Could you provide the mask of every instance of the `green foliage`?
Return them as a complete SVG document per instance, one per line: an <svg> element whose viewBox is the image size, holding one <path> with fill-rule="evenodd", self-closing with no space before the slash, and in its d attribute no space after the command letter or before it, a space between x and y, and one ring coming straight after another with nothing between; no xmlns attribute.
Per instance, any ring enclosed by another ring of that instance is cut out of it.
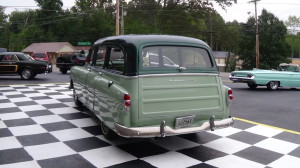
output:
<svg viewBox="0 0 300 168"><path fill-rule="evenodd" d="M260 52L259 67L262 69L272 69L272 68L276 69L279 64L283 62L287 62L288 60L290 48L289 47L285 40L285 36L287 32L287 30L283 22L281 21L271 13L268 12L264 9L258 19L259 31L259 48ZM240 44L240 57L243 61L243 66L242 64L243 69L250 69L254 68L256 64L255 39L255 19L251 16L246 24L242 26L242 32Z"/></svg>
<svg viewBox="0 0 300 168"><path fill-rule="evenodd" d="M300 34L294 35L295 34L290 34L286 36L286 41L291 48L291 58L300 58Z"/></svg>
<svg viewBox="0 0 300 168"><path fill-rule="evenodd" d="M263 68L269 69L274 68L276 68L280 63L287 62L287 60L290 55L289 51L290 49L288 45L285 40L285 36L287 32L287 30L283 22L281 21L271 13L270 13L265 10L263 10L261 16L259 17L260 35L260 67Z"/></svg>
<svg viewBox="0 0 300 168"><path fill-rule="evenodd" d="M286 20L285 25L289 28L290 28L288 32L291 34L296 35L298 31L299 33L300 29L299 31L300 25L300 17L294 16L289 16L287 22Z"/></svg>
<svg viewBox="0 0 300 168"><path fill-rule="evenodd" d="M289 35L286 38L287 43L291 46L291 57L294 58L300 58L300 24L300 17L294 16L289 16L288 20L285 23L285 25L289 28L288 31Z"/></svg>
<svg viewBox="0 0 300 168"><path fill-rule="evenodd" d="M74 45L79 41L88 41L92 43L98 39L108 36L114 35L115 29L115 17L116 19L115 5L112 0L76 0L75 5L69 10L62 9L63 4L62 0L35 0L40 8L36 10L20 11L11 12L8 23L5 22L3 27L0 31L2 39L7 39L0 42L1 47L6 47L13 51L19 51L32 43L37 42L67 41ZM208 1L192 0L133 0L129 1L121 0L120 3L124 13L125 34L167 34L180 35L198 38L208 42L214 50L228 50L233 51L237 49L238 28L238 23L225 23L223 19L213 8L212 3ZM232 0L216 0L224 8L232 4ZM0 17L3 16L0 7Z"/></svg>
<svg viewBox="0 0 300 168"><path fill-rule="evenodd" d="M9 48L7 47L8 45L7 30L7 24L6 19L7 17L4 12L4 9L1 5L0 7L0 48Z"/></svg>

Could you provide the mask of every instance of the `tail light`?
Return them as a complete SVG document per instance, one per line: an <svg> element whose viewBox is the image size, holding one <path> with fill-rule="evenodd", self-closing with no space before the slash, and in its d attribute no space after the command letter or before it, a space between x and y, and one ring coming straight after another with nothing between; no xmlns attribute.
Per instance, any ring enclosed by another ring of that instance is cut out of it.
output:
<svg viewBox="0 0 300 168"><path fill-rule="evenodd" d="M232 100L234 99L233 92L230 88L228 91L228 97L231 101Z"/></svg>
<svg viewBox="0 0 300 168"><path fill-rule="evenodd" d="M124 100L123 98L124 102L124 106L126 107L130 107L131 104L130 99L131 99L129 94L125 93L127 94L124 94Z"/></svg>
<svg viewBox="0 0 300 168"><path fill-rule="evenodd" d="M78 58L77 60L76 58L75 63L79 63L80 62Z"/></svg>

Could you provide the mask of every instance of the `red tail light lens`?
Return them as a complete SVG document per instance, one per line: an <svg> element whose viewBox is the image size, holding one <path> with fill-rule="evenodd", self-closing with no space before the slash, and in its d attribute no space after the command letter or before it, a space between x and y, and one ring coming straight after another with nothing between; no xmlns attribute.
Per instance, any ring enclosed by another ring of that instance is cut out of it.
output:
<svg viewBox="0 0 300 168"><path fill-rule="evenodd" d="M124 105L125 107L129 107L131 104L130 99L131 99L129 94L124 94Z"/></svg>
<svg viewBox="0 0 300 168"><path fill-rule="evenodd" d="M228 91L228 96L230 100L233 100L234 99L233 92L231 89L229 90Z"/></svg>

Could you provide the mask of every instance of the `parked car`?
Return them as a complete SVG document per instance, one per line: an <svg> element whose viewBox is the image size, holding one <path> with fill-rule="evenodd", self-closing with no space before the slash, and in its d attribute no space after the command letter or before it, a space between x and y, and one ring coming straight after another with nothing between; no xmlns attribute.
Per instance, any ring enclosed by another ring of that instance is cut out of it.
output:
<svg viewBox="0 0 300 168"><path fill-rule="evenodd" d="M40 61L34 60L30 55L19 52L3 52L1 53L0 54L0 75L20 75L22 79L33 79L37 74L48 73L50 68L48 63L44 61Z"/></svg>
<svg viewBox="0 0 300 168"><path fill-rule="evenodd" d="M286 64L284 63L279 65L279 71L277 70L267 70L257 69L245 71L233 71L229 77L231 81L235 82L246 83L250 89L254 89L258 87L259 86L265 86L270 90L275 90L279 88L280 87L289 87L293 88L296 87L300 87L300 79L299 66L295 64Z"/></svg>
<svg viewBox="0 0 300 168"><path fill-rule="evenodd" d="M84 53L76 53L76 52L72 54L65 54L57 58L56 63L56 67L60 69L60 71L62 74L66 74L68 70L72 69L70 68L77 65L78 66L83 66L85 63L86 56L85 58Z"/></svg>
<svg viewBox="0 0 300 168"><path fill-rule="evenodd" d="M48 62L49 68L50 66L49 72L52 72L53 67L52 66L52 62L51 64L50 58L47 52L35 52L31 54L32 58L34 58L36 60L42 60Z"/></svg>
<svg viewBox="0 0 300 168"><path fill-rule="evenodd" d="M157 35L124 35L104 38L96 41L92 49L87 58L88 61L85 66L72 66L70 73L70 86L73 90L73 96L76 105L84 105L90 109L101 121L101 130L106 138L114 138L116 134L125 137L162 137L182 134L186 134L226 127L233 125L233 120L230 116L230 104L233 97L231 89L223 84L211 51L208 45L202 41L197 39L179 36ZM151 65L151 61L148 55L154 55L158 57L157 63ZM175 64L173 67L165 63L165 57Z"/></svg>
<svg viewBox="0 0 300 168"><path fill-rule="evenodd" d="M0 48L0 52L7 52L7 49L5 48Z"/></svg>

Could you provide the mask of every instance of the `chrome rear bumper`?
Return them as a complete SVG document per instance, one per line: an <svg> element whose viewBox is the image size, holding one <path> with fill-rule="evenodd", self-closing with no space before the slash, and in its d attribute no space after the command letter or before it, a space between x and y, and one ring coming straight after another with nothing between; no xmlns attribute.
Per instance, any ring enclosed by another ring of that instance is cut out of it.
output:
<svg viewBox="0 0 300 168"><path fill-rule="evenodd" d="M115 127L116 131L120 136L127 137L161 137L175 135L192 133L199 132L207 130L211 130L213 131L214 129L223 128L231 126L234 122L233 118L229 118L221 120L216 121L212 118L208 121L203 123L201 126L197 127L191 127L178 129L174 129L168 126L164 126L164 121L162 121L160 126L150 127L137 127L131 128L125 127L117 123L115 123Z"/></svg>

